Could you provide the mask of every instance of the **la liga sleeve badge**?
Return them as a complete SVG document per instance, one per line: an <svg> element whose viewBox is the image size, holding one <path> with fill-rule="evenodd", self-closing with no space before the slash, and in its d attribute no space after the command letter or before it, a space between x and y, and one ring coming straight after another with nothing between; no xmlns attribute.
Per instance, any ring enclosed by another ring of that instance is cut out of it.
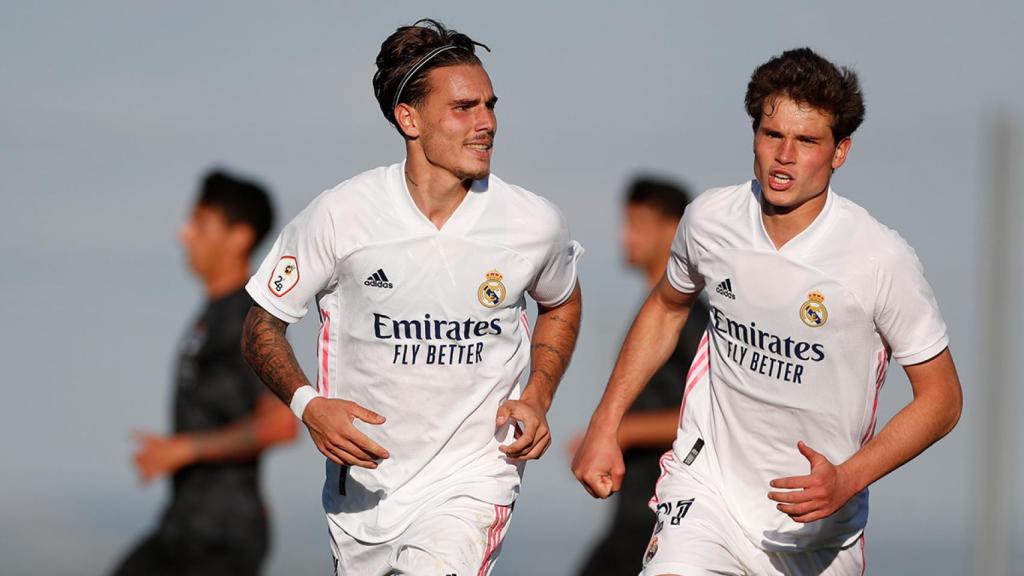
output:
<svg viewBox="0 0 1024 576"><path fill-rule="evenodd" d="M278 297L282 297L295 287L299 280L300 275L297 263L297 259L293 256L283 256L276 265L268 281L268 288L272 294Z"/></svg>

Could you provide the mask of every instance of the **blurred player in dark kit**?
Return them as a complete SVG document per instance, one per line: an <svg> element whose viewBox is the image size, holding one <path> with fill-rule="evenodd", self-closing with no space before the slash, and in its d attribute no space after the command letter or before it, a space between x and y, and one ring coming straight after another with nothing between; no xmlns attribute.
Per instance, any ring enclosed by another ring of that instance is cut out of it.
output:
<svg viewBox="0 0 1024 576"><path fill-rule="evenodd" d="M136 546L113 573L118 576L139 575L257 575L268 548L268 520L259 489L259 456L269 446L294 439L297 428L288 408L264 387L241 356L240 344L243 322L252 301L243 288L249 276L249 256L272 227L273 215L269 197L260 186L218 171L206 176L193 211L179 233L192 272L203 285L207 299L206 305L181 342L175 379L174 433L167 436L138 431L135 464L144 483L171 474L173 483L172 499L154 532Z"/></svg>
<svg viewBox="0 0 1024 576"><path fill-rule="evenodd" d="M623 420L618 432L618 441L623 453L626 471L617 499L615 512L607 532L594 546L579 574L583 576L633 576L640 571L642 556L655 522L655 516L647 506L660 472L658 460L675 440L685 377L707 323L707 309L701 301L697 302L679 337L678 344L667 361L652 377ZM638 177L627 190L621 241L627 264L642 274L649 289L653 288L664 274L677 228L689 200L688 192L674 182ZM574 454L583 437L581 433L569 446Z"/></svg>

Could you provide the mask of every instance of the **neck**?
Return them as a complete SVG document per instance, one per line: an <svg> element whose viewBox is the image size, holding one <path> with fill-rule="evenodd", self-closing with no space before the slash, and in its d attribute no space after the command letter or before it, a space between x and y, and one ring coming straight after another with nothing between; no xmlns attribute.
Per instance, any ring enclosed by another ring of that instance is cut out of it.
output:
<svg viewBox="0 0 1024 576"><path fill-rule="evenodd" d="M644 275L648 288L652 289L658 284L665 272L667 263L671 253L670 248L662 252L651 262L646 265L643 270Z"/></svg>
<svg viewBox="0 0 1024 576"><path fill-rule="evenodd" d="M246 284L250 275L247 261L241 261L224 263L216 268L216 273L203 278L202 280L208 300L217 300L238 290Z"/></svg>
<svg viewBox="0 0 1024 576"><path fill-rule="evenodd" d="M472 184L472 180L462 180L447 170L430 163L422 154L417 154L410 148L405 167L405 181L411 197L419 210L439 229L445 224L464 199Z"/></svg>
<svg viewBox="0 0 1024 576"><path fill-rule="evenodd" d="M826 203L828 191L827 187L823 192L799 205L792 207L780 207L769 204L762 198L761 203L761 215L765 230L776 249L780 249L787 243L810 226L823 209Z"/></svg>

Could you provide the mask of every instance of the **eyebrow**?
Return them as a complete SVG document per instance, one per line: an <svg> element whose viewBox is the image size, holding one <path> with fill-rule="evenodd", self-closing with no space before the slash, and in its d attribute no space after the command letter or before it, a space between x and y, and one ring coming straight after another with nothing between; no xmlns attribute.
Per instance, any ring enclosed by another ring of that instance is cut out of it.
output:
<svg viewBox="0 0 1024 576"><path fill-rule="evenodd" d="M798 140L812 143L816 143L822 140L823 136L815 136L807 134L797 134L793 136ZM783 136L784 134L779 130L763 126L759 129L768 135L776 135Z"/></svg>
<svg viewBox="0 0 1024 576"><path fill-rule="evenodd" d="M466 99L459 99L453 100L449 103L453 106L474 106L480 102L480 98L470 98ZM485 104L493 107L496 103L498 99L496 96L493 96L485 102Z"/></svg>

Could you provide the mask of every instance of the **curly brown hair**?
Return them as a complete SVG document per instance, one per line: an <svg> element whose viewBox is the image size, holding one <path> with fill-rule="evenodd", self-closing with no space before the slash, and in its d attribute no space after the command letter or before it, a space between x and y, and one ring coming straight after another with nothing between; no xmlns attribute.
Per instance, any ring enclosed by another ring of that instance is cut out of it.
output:
<svg viewBox="0 0 1024 576"><path fill-rule="evenodd" d="M786 51L758 67L751 76L745 96L745 108L752 120L754 132L758 130L765 104L774 107L774 100L779 97L785 97L802 104L806 104L831 116L832 122L832 134L836 143L850 136L861 124L865 115L864 99L856 73L848 67L838 67L809 48L804 47Z"/></svg>
<svg viewBox="0 0 1024 576"><path fill-rule="evenodd" d="M386 119L402 133L394 116L394 108L400 103L418 105L427 96L429 71L436 68L459 65L483 65L475 53L476 45L490 51L486 45L473 40L466 35L445 27L442 23L432 19L421 19L411 25L400 27L383 42L376 58L377 69L372 82L375 96ZM437 53L424 63L420 61L436 50L448 46L452 48ZM405 76L419 65L409 78ZM401 93L396 100L396 94L401 86Z"/></svg>

